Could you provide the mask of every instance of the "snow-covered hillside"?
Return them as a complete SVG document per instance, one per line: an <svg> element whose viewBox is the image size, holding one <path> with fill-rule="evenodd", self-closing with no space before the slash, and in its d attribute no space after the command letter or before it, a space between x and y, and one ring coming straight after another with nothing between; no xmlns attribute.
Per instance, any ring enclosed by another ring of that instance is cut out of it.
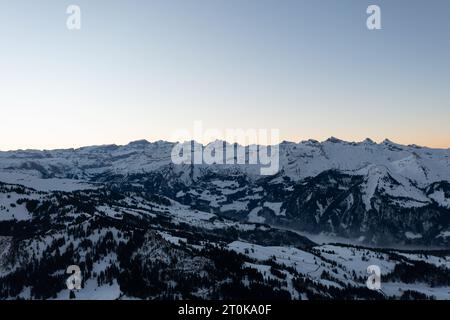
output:
<svg viewBox="0 0 450 320"><path fill-rule="evenodd" d="M375 299L393 298L420 299L429 298L450 299L450 254L447 250L421 251L402 251L391 249L379 249L337 244L317 244L294 232L281 230L257 223L240 222L189 207L178 202L140 190L121 192L106 187L69 192L53 191L39 191L19 186L2 184L0 191L6 208L2 208L3 219L0 223L0 299L68 299L71 292L65 287L66 269L69 265L79 265L83 275L83 288L75 292L75 299L164 299L168 298L233 299L237 298L318 299L324 298ZM369 290L366 285L369 265L378 265L382 273L382 289L378 291ZM279 209L273 203L269 207ZM222 187L230 186L225 182Z"/></svg>
<svg viewBox="0 0 450 320"><path fill-rule="evenodd" d="M324 232L357 239L364 238L366 242L376 243L383 239L387 241L421 244L448 244L450 240L444 236L449 232L448 220L450 201L448 184L450 180L450 150L437 149L415 146L404 146L386 140L378 144L368 139L357 143L331 138L321 143L313 140L296 143L284 142L279 145L280 171L275 176L261 176L258 166L237 164L190 164L174 165L171 160L171 153L175 143L160 141L151 143L144 140L132 142L124 146L108 145L65 150L0 152L0 182L22 185L41 191L71 191L95 188L106 184L120 185L125 188L140 187L184 204L231 218L275 225L291 225L297 229L315 233ZM205 147L231 146L219 140ZM225 153L225 158L232 156ZM418 237L405 236L413 234ZM391 223L389 227L382 226Z"/></svg>
<svg viewBox="0 0 450 320"><path fill-rule="evenodd" d="M290 299L343 298L373 299L394 298L417 299L427 298L450 299L449 259L450 237L450 151L399 145L387 140L379 144L366 140L357 144L332 138L321 143L311 140L299 143L284 142L280 144L280 171L272 176L261 176L256 165L184 164L175 166L170 159L174 143L137 141L124 146L98 146L67 150L0 152L0 298L67 299L70 292L65 288L66 267L79 264L84 274L83 289L75 293L79 299L179 299L275 298ZM380 266L383 277L382 291L371 291L366 286L368 265ZM326 239L317 243L310 240L315 239Z"/></svg>

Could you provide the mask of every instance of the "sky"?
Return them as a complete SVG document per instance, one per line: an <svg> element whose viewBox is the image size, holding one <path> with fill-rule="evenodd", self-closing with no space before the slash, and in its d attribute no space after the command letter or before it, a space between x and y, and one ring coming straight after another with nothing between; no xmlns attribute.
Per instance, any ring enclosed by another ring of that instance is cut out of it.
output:
<svg viewBox="0 0 450 320"><path fill-rule="evenodd" d="M368 137L378 142L387 138L398 143L450 148L450 0L371 0L69 0L0 0L0 150L65 148L104 144L124 144L136 140L170 140L178 129L192 130L195 121L201 121L205 129L280 129L280 140L298 141L309 139L324 140L331 136L350 141L360 141ZM366 9L373 3L381 8L382 30L368 30ZM81 30L67 30L68 5L78 5L81 10Z"/></svg>

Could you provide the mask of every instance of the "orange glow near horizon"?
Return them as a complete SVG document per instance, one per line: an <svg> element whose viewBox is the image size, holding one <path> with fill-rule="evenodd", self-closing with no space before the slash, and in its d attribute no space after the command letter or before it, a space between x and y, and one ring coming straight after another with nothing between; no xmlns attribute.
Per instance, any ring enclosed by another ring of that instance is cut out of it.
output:
<svg viewBox="0 0 450 320"><path fill-rule="evenodd" d="M35 141L29 142L22 141L16 144L0 143L0 151L29 150L44 150L67 149L75 149L88 146L103 145L110 145L114 144L119 145L125 145L133 141L145 139L151 142L162 140L171 142L175 141L169 138L160 138L156 136L143 136L129 136L128 138L118 139L109 139L105 137L102 139L95 139L90 142L86 139L82 139L86 142L64 141L53 140L50 144L41 144ZM431 148L440 149L450 149L450 138L446 137L442 137L442 139L427 140L427 137L424 136L420 139L416 139L397 137L379 137L347 136L331 135L334 137L341 140L349 142L361 142L368 138L377 143L381 143L386 139L401 145L414 145ZM278 142L287 141L297 143L311 139L323 142L332 136L321 136L311 137L295 135L284 136L282 133ZM230 142L237 142L244 145L249 144L244 141L227 141ZM211 141L198 141L205 144L216 139L211 139Z"/></svg>

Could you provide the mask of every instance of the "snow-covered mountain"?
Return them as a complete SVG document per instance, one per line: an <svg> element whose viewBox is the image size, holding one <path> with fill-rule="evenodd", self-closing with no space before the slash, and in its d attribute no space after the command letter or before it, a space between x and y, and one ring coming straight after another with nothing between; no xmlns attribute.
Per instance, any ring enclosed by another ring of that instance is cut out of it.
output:
<svg viewBox="0 0 450 320"><path fill-rule="evenodd" d="M114 184L126 188L139 186L150 192L166 196L181 203L223 216L256 222L265 222L272 225L289 225L301 230L317 233L324 232L374 243L412 243L430 245L447 245L449 240L444 235L449 231L450 189L450 149L432 149L413 145L405 146L386 140L379 144L367 139L360 143L342 141L334 137L321 143L313 140L296 143L284 142L279 145L280 170L275 176L261 176L257 165L194 164L174 165L171 160L172 143L161 141L150 143L144 140L133 142L125 146L107 145L65 150L41 151L13 151L0 153L0 182L19 184L42 190L57 190L68 191L85 188L90 185ZM226 146L226 142L216 141L215 144Z"/></svg>
<svg viewBox="0 0 450 320"><path fill-rule="evenodd" d="M331 138L321 143L311 140L299 143L284 142L279 145L280 171L272 176L261 176L257 165L188 164L176 165L170 160L174 143L137 141L124 146L109 145L66 150L38 151L33 150L0 152L0 298L69 298L69 293L65 286L66 268L70 265L79 265L83 273L83 289L75 293L78 299L154 298L201 298L205 299L252 298L312 299L317 298L427 298L450 299L450 259L450 150L398 145L387 140L379 144L367 140L356 143ZM366 286L368 265L380 265L383 277L382 291L371 291Z"/></svg>
<svg viewBox="0 0 450 320"><path fill-rule="evenodd" d="M280 155L280 167L281 175L295 181L300 181L306 178L315 176L327 170L336 170L352 174L368 174L372 167L383 167L391 173L401 176L422 187L438 181L450 181L450 149L432 149L413 145L405 146L386 140L379 144L367 139L360 143L346 142L335 138L331 138L321 143L314 140L303 141L299 143L283 142L279 145ZM2 172L17 171L35 172L39 176L44 178L55 177L61 178L92 179L101 174L119 174L126 175L156 171L171 164L171 152L175 144L168 142L160 141L152 143L143 140L130 143L124 146L111 145L87 147L75 149L44 151L27 150L0 152L0 168ZM254 179L260 178L259 173L252 165L213 165L204 170L206 165L198 165L197 170L202 171L229 172L233 171L243 173ZM226 146L226 142L217 141L213 144L222 143Z"/></svg>
<svg viewBox="0 0 450 320"><path fill-rule="evenodd" d="M295 232L280 229L257 223L241 222L192 208L170 199L138 189L124 191L116 188L102 187L69 192L36 190L9 184L0 184L2 219L0 226L0 299L69 299L70 293L66 286L67 266L78 265L83 275L82 289L76 291L74 297L78 299L326 299L383 299L387 298L416 299L450 299L450 252L446 250L409 250L379 249L343 244L327 244L320 241L313 242ZM366 269L372 265L379 266L382 274L382 288L376 292L366 287L368 276ZM269 208L276 209L276 204L266 204Z"/></svg>

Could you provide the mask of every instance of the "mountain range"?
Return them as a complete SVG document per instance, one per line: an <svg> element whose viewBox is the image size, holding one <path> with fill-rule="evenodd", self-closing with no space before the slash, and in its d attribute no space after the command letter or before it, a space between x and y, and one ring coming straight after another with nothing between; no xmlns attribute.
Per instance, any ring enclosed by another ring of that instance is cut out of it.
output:
<svg viewBox="0 0 450 320"><path fill-rule="evenodd" d="M109 145L60 150L25 150L0 152L0 298L68 298L65 269L70 265L79 265L83 272L83 289L75 293L77 298L124 299L128 298L159 299L201 298L206 299L272 298L293 299L335 298L430 298L449 299L450 197L450 149L435 149L413 145L405 146L386 140L379 144L367 139L361 142L349 142L331 138L325 141L283 142L279 144L279 171L271 176L260 176L260 165L236 164L174 164L170 158L174 143L162 141L151 143L144 140L132 142L125 146ZM376 264L381 267L385 281L382 292L366 288L367 266ZM215 146L231 146L223 141L214 141ZM253 148L246 146L246 158Z"/></svg>
<svg viewBox="0 0 450 320"><path fill-rule="evenodd" d="M42 151L16 151L0 153L0 181L46 190L69 190L91 186L114 185L122 189L139 188L171 199L193 208L243 221L264 223L281 226L290 226L302 231L317 233L321 232L381 245L405 243L429 245L447 245L449 240L450 204L450 150L400 145L387 140L378 145L369 139L359 143L346 142L333 137L321 143L311 140L299 143L284 142L279 145L280 169L277 175L261 177L257 165L197 164L173 165L171 159L172 143L162 141L151 143L144 140L133 142L125 146L112 145L64 150Z"/></svg>

